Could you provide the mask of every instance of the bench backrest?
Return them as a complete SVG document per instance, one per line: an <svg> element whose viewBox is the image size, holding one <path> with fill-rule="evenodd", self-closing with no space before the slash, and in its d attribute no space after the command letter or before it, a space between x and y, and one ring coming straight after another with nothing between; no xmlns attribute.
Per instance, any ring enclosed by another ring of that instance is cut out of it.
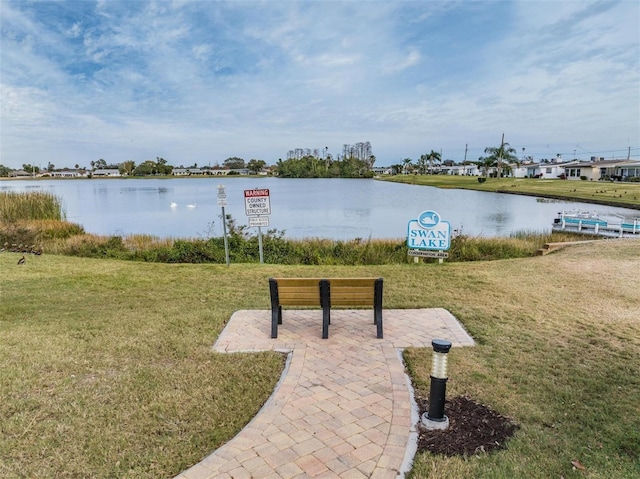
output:
<svg viewBox="0 0 640 479"><path fill-rule="evenodd" d="M381 303L382 298L376 298L376 292L378 286L380 296L382 289L382 278L333 278L329 279L311 278L270 278L272 294L277 290L277 303L281 305L294 306L322 306L321 282L328 283L330 302L330 306L376 306L376 299Z"/></svg>
<svg viewBox="0 0 640 479"><path fill-rule="evenodd" d="M270 282L275 282L277 286L278 303L281 305L296 306L321 306L320 283L321 280L317 278L271 278ZM272 283L272 291L274 287Z"/></svg>
<svg viewBox="0 0 640 479"><path fill-rule="evenodd" d="M374 306L376 298L376 290L375 286L377 281L383 281L379 278L332 278L329 283L330 293L330 298L331 306Z"/></svg>

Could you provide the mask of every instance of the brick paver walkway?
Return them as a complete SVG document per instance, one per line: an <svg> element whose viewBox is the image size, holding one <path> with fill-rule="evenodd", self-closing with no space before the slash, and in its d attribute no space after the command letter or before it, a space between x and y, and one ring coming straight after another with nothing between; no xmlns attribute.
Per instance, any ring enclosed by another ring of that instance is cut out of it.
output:
<svg viewBox="0 0 640 479"><path fill-rule="evenodd" d="M422 309L418 310L384 310L384 339L377 339L372 310L332 310L329 339L321 340L322 312L318 310L284 310L278 339L270 339L270 311L259 310L239 311L234 314L214 345L214 351L225 352L276 350L290 353L286 370L274 393L255 418L236 436L198 464L180 474L176 479L190 479L377 478L403 477L410 467L416 448L418 415L412 404L410 384L404 371L400 350L410 346L431 348L431 339L448 339L456 346L469 346L475 343L454 317L445 309Z"/></svg>

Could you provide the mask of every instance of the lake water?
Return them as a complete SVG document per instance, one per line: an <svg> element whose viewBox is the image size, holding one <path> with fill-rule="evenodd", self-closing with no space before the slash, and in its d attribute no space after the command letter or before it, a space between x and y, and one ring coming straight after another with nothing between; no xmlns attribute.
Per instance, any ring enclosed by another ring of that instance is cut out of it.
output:
<svg viewBox="0 0 640 479"><path fill-rule="evenodd" d="M462 190L452 190L371 180L343 179L235 178L29 180L0 180L0 191L47 191L61 198L68 220L82 225L88 233L108 235L148 234L160 237L188 238L222 236L221 208L217 204L217 186L225 184L227 195L226 214L231 214L238 224L249 224L245 213L244 190L257 188L270 190L271 213L267 229L284 230L287 238L321 237L334 239L373 238L406 238L408 222L426 210L434 210L455 229L472 236L505 236L517 231L550 231L552 222L558 211L565 209L579 209L637 217L640 211L581 203L550 200L524 196Z"/></svg>

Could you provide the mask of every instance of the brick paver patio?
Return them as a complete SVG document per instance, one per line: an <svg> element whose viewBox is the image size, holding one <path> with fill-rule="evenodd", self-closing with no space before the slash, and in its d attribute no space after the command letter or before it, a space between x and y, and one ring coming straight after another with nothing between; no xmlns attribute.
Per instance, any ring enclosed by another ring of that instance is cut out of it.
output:
<svg viewBox="0 0 640 479"><path fill-rule="evenodd" d="M260 310L239 311L234 314L214 345L214 350L220 352L275 350L289 353L287 366L274 393L252 421L235 437L202 461L179 475L176 479L192 479L381 478L395 479L407 473L416 450L418 414L412 404L410 384L402 365L401 350L410 346L431 348L431 339L448 339L456 346L470 346L475 343L452 314L442 308L411 310L384 310L384 339L377 339L372 310L332 310L329 339L321 340L322 314L321 310L285 310L277 339L270 339L270 311Z"/></svg>

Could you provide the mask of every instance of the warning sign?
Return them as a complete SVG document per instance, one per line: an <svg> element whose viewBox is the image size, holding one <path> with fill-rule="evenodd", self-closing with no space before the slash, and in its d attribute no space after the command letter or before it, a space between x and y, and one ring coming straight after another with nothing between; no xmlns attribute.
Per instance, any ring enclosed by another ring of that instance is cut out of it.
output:
<svg viewBox="0 0 640 479"><path fill-rule="evenodd" d="M251 216L268 215L271 213L270 208L270 202L269 189L255 189L251 190L244 190L246 216Z"/></svg>

